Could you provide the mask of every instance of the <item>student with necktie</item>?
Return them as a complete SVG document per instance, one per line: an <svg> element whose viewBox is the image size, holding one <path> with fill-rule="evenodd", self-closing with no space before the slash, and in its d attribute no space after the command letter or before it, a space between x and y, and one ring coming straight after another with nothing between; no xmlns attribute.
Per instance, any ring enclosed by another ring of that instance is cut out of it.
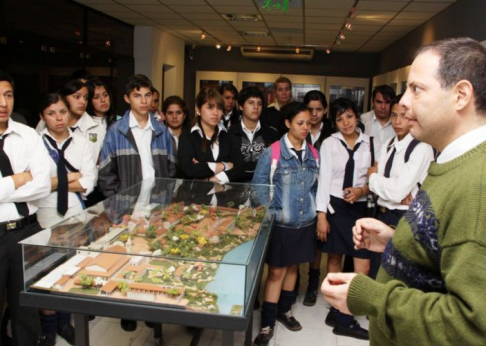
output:
<svg viewBox="0 0 486 346"><path fill-rule="evenodd" d="M318 215L317 230L318 246L322 252L327 253L327 272L340 272L342 260L344 255L353 257L355 272L367 274L369 270L369 251L355 250L352 238L352 228L356 220L365 216L367 204L366 200L369 190L366 180L367 171L371 164L370 138L357 127L358 119L356 107L353 101L344 98L340 98L331 103L330 114L331 121L338 131L325 140L320 149L321 161L318 190L316 199ZM345 315L332 307L324 323L334 328L332 333L362 339L368 340L368 332L362 328L352 315Z"/></svg>
<svg viewBox="0 0 486 346"><path fill-rule="evenodd" d="M49 161L51 181L51 193L48 197L38 201L39 210L38 215L39 222L43 228L47 228L83 211L85 198L93 189L97 175L95 163L92 157L92 148L88 140L79 135L75 134L69 129L68 124L70 114L66 100L59 94L51 93L42 97L39 106L39 112L41 119L46 123L46 128L40 132L42 139L50 157ZM41 322L42 334L39 345L46 346L55 345L56 335L57 333L72 345L74 341L74 330L70 322L71 317L69 313L49 311L41 311Z"/></svg>
<svg viewBox="0 0 486 346"><path fill-rule="evenodd" d="M48 155L40 137L33 129L10 119L14 104L14 91L15 87L13 79L4 72L0 71L0 297L6 296L11 314L12 340L14 346L30 346L37 345L40 329L37 309L20 306L19 293L24 287L22 250L18 242L39 232L41 228L36 218L37 207L34 201L49 195L51 187L49 173Z"/></svg>
<svg viewBox="0 0 486 346"><path fill-rule="evenodd" d="M390 119L396 135L382 145L381 151L377 161L374 166L368 169L369 189L378 196L378 219L388 225L397 226L400 219L409 208L409 204L416 195L427 174L430 163L434 160L434 152L431 146L413 138L409 132L410 124L405 115L406 111L405 107L399 104L401 95L391 101L390 110ZM370 277L375 278L380 265L381 253L371 252L371 258Z"/></svg>

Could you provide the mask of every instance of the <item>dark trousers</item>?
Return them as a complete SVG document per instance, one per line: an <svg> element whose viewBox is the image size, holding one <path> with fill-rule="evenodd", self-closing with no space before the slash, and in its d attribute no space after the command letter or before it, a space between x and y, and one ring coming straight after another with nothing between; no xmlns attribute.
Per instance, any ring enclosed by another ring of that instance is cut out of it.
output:
<svg viewBox="0 0 486 346"><path fill-rule="evenodd" d="M399 221L402 217L405 214L406 210L391 210L383 207L379 207L378 216L377 214L377 219L388 225L396 227ZM370 260L370 271L368 276L375 280L381 263L381 253L370 252L371 255Z"/></svg>
<svg viewBox="0 0 486 346"><path fill-rule="evenodd" d="M24 289L23 272L23 262L21 245L18 242L40 231L41 227L36 221L35 223L13 231L0 231L0 297L4 297L7 293L7 301L11 315L12 337L14 346L30 346L37 345L37 341L40 333L40 323L37 309L22 307L19 304L19 293Z"/></svg>

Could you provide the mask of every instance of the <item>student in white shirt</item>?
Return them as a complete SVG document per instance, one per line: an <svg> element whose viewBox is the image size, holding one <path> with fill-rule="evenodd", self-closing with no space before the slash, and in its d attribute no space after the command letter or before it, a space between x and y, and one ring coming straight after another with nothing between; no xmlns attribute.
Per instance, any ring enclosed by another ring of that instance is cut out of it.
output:
<svg viewBox="0 0 486 346"><path fill-rule="evenodd" d="M395 98L395 91L389 85L380 85L373 90L373 98L372 96L373 107L372 111L361 115L361 119L365 127L365 134L373 138L378 152L380 149L380 145L387 141L390 138L395 135L392 125L389 118L390 112L390 101Z"/></svg>
<svg viewBox="0 0 486 346"><path fill-rule="evenodd" d="M408 209L411 201L416 195L427 174L430 163L434 158L434 153L431 146L413 139L409 132L410 124L405 115L406 111L405 107L399 104L402 95L391 101L390 119L397 135L383 144L377 163L368 169L369 189L378 196L378 213L377 218L388 225L397 226L400 219ZM371 260L370 277L375 277L380 264L380 254L372 253Z"/></svg>
<svg viewBox="0 0 486 346"><path fill-rule="evenodd" d="M111 90L105 82L98 78L94 78L87 81L86 84L89 94L86 112L90 115L94 121L103 125L106 131L110 125L114 123L117 119L117 114L114 107L112 94Z"/></svg>
<svg viewBox="0 0 486 346"><path fill-rule="evenodd" d="M24 281L23 277L24 265L22 250L18 242L42 230L36 218L37 207L34 201L40 198L44 198L50 194L49 157L40 137L33 129L10 119L14 104L14 81L6 72L0 71L0 295L1 299L6 296L11 314L12 340L14 346L26 346L37 345L40 330L38 310L20 306L19 301L19 294L24 288Z"/></svg>
<svg viewBox="0 0 486 346"><path fill-rule="evenodd" d="M91 144L84 138L74 133L68 128L69 114L67 103L60 94L52 93L44 96L40 101L39 110L41 118L46 124L46 128L40 133L50 157L51 194L46 198L38 201L39 210L38 215L39 222L43 228L47 228L63 220L79 213L83 210L84 198L93 190L97 176L96 166L92 157ZM58 175L58 166L60 162L60 152L63 148L67 178L67 209L59 211L58 185L60 181Z"/></svg>
<svg viewBox="0 0 486 346"><path fill-rule="evenodd" d="M54 93L43 96L40 101L39 110L40 117L46 123L46 128L40 133L50 157L49 161L51 181L51 194L47 197L38 201L39 209L37 215L42 228L48 228L70 217L81 213L84 205L83 198L92 191L96 180L96 167L92 155L91 145L86 139L78 135L73 134L68 127L69 113L67 103L60 94ZM54 345L57 333L72 345L74 341L74 329L70 323L71 315L67 313L43 310L41 314L42 335L41 340L41 345Z"/></svg>
<svg viewBox="0 0 486 346"><path fill-rule="evenodd" d="M106 128L92 118L86 111L88 103L89 91L85 84L77 80L72 80L68 82L61 88L59 93L64 96L69 105L70 115L68 126L70 127L73 133L78 134L82 136L92 143L92 147L93 158L97 164L99 155L101 151L102 145L106 132Z"/></svg>
<svg viewBox="0 0 486 346"><path fill-rule="evenodd" d="M339 98L332 103L330 109L330 117L338 131L324 141L320 149L321 160L318 189L316 198L318 215L317 229L318 245L321 251L327 253L327 272L340 272L343 255L353 256L355 272L367 274L369 269L369 251L355 251L352 236L352 229L356 220L366 215L367 197L369 190L366 180L367 171L371 164L370 139L357 128L358 120L356 107L353 101L347 99ZM334 328L332 333L368 340L368 334L351 315L346 315L332 308L326 319L326 324ZM317 256L316 263L320 263L320 256Z"/></svg>

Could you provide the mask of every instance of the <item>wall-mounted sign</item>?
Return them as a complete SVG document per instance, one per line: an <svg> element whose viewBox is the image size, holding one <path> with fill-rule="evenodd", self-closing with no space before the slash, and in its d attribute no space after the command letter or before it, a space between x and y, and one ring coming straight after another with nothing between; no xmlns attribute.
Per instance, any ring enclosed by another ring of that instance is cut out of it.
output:
<svg viewBox="0 0 486 346"><path fill-rule="evenodd" d="M286 12L288 11L289 5L289 0L264 0L263 2L262 9L266 9L268 11L273 10L271 9L280 10Z"/></svg>

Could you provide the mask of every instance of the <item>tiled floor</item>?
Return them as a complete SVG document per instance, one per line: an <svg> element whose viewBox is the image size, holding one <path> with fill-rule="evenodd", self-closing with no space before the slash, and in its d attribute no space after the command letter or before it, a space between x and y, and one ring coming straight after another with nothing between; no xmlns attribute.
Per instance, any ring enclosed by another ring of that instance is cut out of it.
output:
<svg viewBox="0 0 486 346"><path fill-rule="evenodd" d="M369 345L369 341L363 341L352 338L337 336L332 333L332 329L324 324L324 320L329 310L329 304L320 296L315 307L306 307L302 303L305 293L301 292L292 309L293 314L303 327L302 331L296 332L289 331L277 321L274 336L268 346L319 346L323 345L330 346L362 346ZM121 329L119 319L99 317L90 322L90 345L95 346L155 346L153 335L153 330L145 326L144 322L138 322L138 329L134 332L126 332ZM189 346L192 336L191 332L183 326L164 324L163 329L164 346ZM218 330L205 329L199 343L200 346L214 346L221 345L222 337L222 332ZM254 311L253 338L255 338L260 329L261 310ZM237 332L235 336L235 346L244 346L244 332ZM361 316L356 318L363 328L368 329L368 322L365 317ZM306 275L302 275L301 284L301 291L305 290L307 285ZM58 337L57 346L69 346L64 340ZM300 270L302 274L307 273L307 266L303 265ZM325 272L324 266L325 260L324 256L321 272ZM262 292L260 292L260 302L262 297ZM264 272L264 280L267 272Z"/></svg>
<svg viewBox="0 0 486 346"><path fill-rule="evenodd" d="M292 332L283 327L278 321L276 325L275 335L268 346L291 346L298 345L307 346L320 345L333 346L362 346L369 345L369 342L346 337L337 336L332 333L332 329L323 323L328 310L328 305L323 299L319 299L315 307L307 307L302 304L303 294L301 294L292 309L294 316L301 322L303 329L298 332ZM143 322L139 322L136 332L126 332L121 329L119 319L99 317L90 322L90 345L95 346L155 346L152 329L146 327ZM171 346L189 346L192 336L191 332L182 326L164 324L163 329L164 345ZM199 343L200 346L214 346L221 345L222 335L221 331L205 329ZM260 310L254 312L253 336L256 336L259 330L260 316ZM235 336L235 346L244 346L244 332L237 332ZM368 328L368 321L363 317L356 317L363 328ZM57 346L69 346L66 342L58 337Z"/></svg>

